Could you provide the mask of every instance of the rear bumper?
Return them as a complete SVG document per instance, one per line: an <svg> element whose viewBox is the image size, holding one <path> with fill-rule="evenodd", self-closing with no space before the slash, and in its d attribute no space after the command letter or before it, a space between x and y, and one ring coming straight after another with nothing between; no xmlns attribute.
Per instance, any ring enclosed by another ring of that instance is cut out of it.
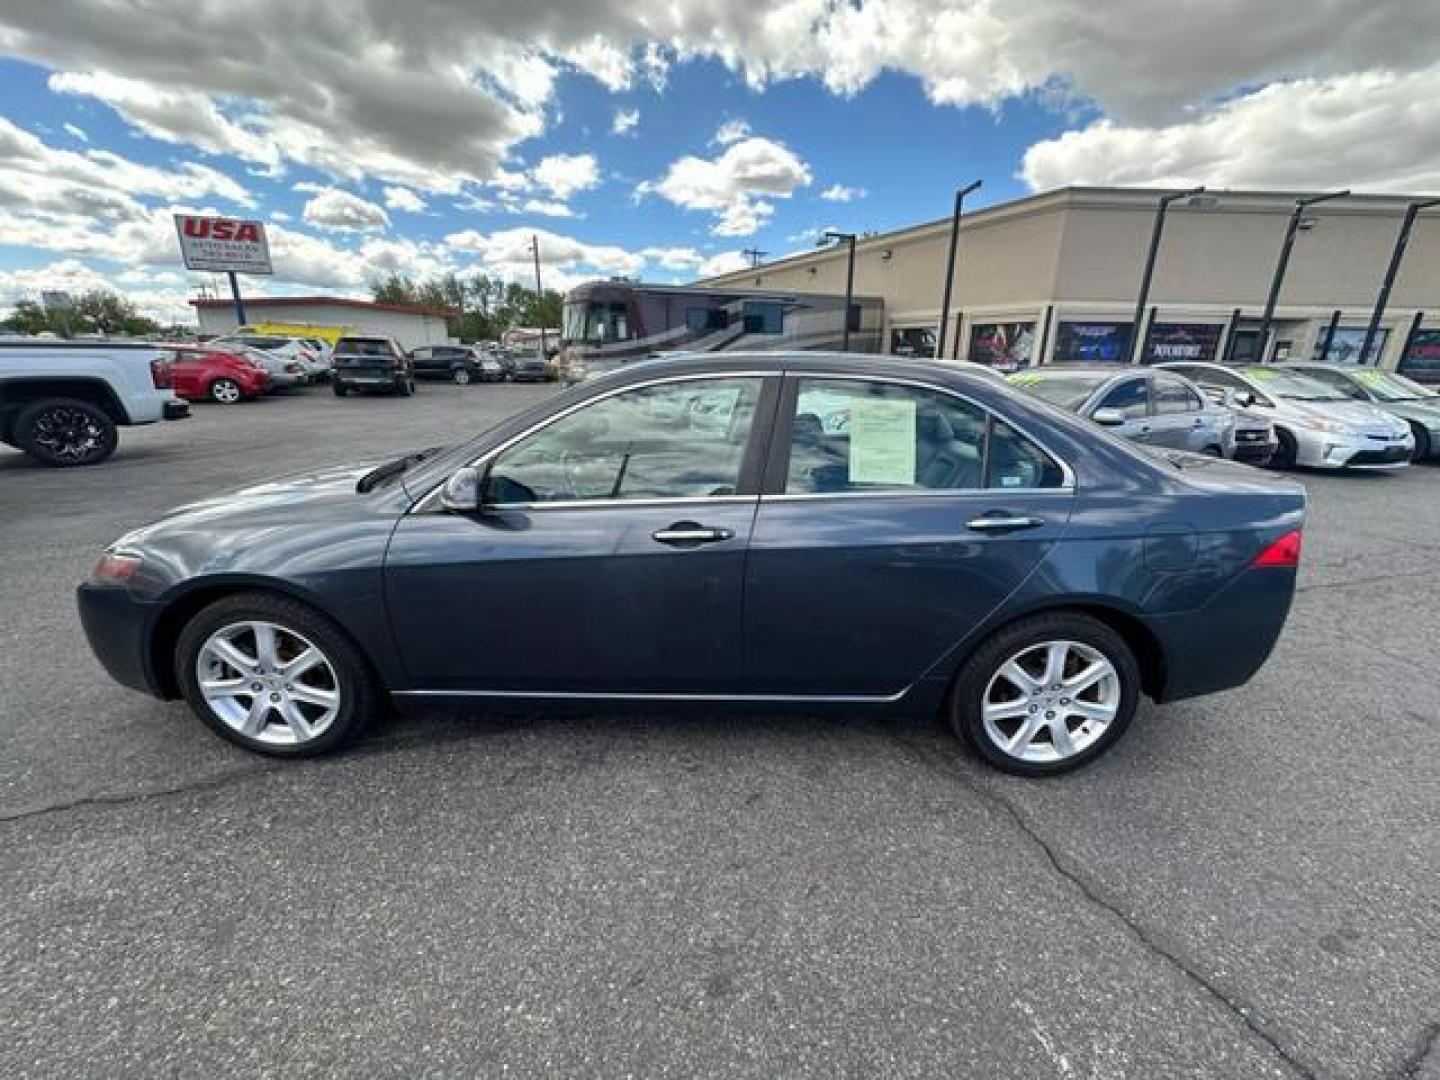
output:
<svg viewBox="0 0 1440 1080"><path fill-rule="evenodd" d="M184 419L191 416L190 403L183 399L176 398L167 400L163 403L162 418L167 421Z"/></svg>
<svg viewBox="0 0 1440 1080"><path fill-rule="evenodd" d="M1147 624L1159 640L1165 660L1164 685L1158 700L1167 702L1237 687L1249 681L1268 659L1282 631L1293 601L1297 571L1291 568L1269 567L1246 569L1201 608L1181 614L1148 617Z"/></svg>
<svg viewBox="0 0 1440 1080"><path fill-rule="evenodd" d="M159 697L163 696L151 662L148 645L159 606L136 600L126 588L85 582L77 588L77 602L83 630L94 655L111 677L124 686Z"/></svg>

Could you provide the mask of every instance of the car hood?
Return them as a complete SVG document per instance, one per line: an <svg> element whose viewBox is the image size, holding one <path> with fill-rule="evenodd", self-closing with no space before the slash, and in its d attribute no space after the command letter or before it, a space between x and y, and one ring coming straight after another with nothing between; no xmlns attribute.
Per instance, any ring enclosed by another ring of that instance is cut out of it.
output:
<svg viewBox="0 0 1440 1080"><path fill-rule="evenodd" d="M1309 418L1342 422L1363 433L1396 434L1396 422L1392 416L1370 404L1353 401L1336 401L1308 402L1291 399L1281 399L1283 412L1295 418Z"/></svg>

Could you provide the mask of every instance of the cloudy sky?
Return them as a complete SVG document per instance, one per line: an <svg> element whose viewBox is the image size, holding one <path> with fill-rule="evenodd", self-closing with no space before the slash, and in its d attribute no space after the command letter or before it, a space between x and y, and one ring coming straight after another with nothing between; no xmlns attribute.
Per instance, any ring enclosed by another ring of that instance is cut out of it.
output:
<svg viewBox="0 0 1440 1080"><path fill-rule="evenodd" d="M1169 0L526 0L7 0L0 12L0 310L42 288L119 287L160 318L185 318L199 278L180 268L171 213L209 210L266 220L278 275L246 282L251 291L362 294L377 274L481 271L528 279L529 237L538 233L547 283L560 288L598 274L681 281L738 265L745 247L777 254L809 247L824 228L885 229L946 215L955 184L983 179L978 206L1069 183L1180 184L1440 193L1440 4L1432 0Z"/></svg>

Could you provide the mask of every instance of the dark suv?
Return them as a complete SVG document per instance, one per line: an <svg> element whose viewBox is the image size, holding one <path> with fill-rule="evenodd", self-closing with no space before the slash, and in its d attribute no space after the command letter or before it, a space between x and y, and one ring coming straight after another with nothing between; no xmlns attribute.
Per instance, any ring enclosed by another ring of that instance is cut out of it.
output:
<svg viewBox="0 0 1440 1080"><path fill-rule="evenodd" d="M504 367L472 345L436 345L414 349L409 353L415 378L428 378L447 379L459 385L467 385L473 382L501 381L505 374Z"/></svg>
<svg viewBox="0 0 1440 1080"><path fill-rule="evenodd" d="M355 336L338 339L333 352L332 390L336 396L342 397L352 390L373 389L388 390L400 396L411 396L415 387L414 373L410 359L394 339L386 337L364 337Z"/></svg>

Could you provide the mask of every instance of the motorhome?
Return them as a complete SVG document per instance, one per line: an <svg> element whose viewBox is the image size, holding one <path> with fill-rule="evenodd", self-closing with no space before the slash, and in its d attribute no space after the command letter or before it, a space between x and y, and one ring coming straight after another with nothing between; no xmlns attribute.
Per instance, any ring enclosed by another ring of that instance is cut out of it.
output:
<svg viewBox="0 0 1440 1080"><path fill-rule="evenodd" d="M592 282L573 289L566 298L561 336L560 373L568 383L630 363L674 352L820 350L840 350L845 346L844 296L765 290L718 289L696 286L647 285L625 281ZM884 319L883 301L878 297L854 296L851 303L849 345L851 352L880 352Z"/></svg>

